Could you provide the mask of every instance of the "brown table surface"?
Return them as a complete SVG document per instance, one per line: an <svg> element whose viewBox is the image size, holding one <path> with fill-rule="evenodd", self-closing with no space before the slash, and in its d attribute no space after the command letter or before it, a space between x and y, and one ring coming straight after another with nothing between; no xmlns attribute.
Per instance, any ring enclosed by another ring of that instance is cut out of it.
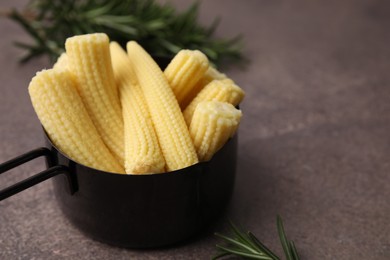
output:
<svg viewBox="0 0 390 260"><path fill-rule="evenodd" d="M246 55L251 58L251 63L244 71L234 67L224 71L246 90L246 98L242 106L244 117L240 130L238 166L235 190L228 212L215 226L215 230L227 231L229 218L249 229L278 254L282 253L276 233L275 222L277 213L283 217L288 235L294 240L303 259L390 259L390 32L390 2L383 0L351 1L324 0L320 1L301 0L297 1L265 0L203 1L201 12L202 22L208 23L216 16L223 17L217 34L224 36L233 36L237 33L244 35ZM0 203L0 259L207 259L214 254L217 239L210 234L176 247L147 251L116 248L91 240L74 228L60 212L53 197L51 182L47 181ZM49 66L45 59L36 60L21 66L17 61L22 52L12 46L12 41L29 39L25 33L14 23L1 18L0 23L0 102L0 161L4 161L43 144L41 129L28 97L27 86L35 72ZM0 176L0 189L43 169L43 160L37 160ZM0 7L21 6L27 1L2 1ZM175 1L180 7L187 6L189 1Z"/></svg>

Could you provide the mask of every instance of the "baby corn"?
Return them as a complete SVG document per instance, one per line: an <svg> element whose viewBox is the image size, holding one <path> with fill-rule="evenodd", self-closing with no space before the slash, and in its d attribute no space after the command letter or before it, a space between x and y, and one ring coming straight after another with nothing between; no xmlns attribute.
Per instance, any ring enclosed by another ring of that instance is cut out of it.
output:
<svg viewBox="0 0 390 260"><path fill-rule="evenodd" d="M139 45L136 42L132 41L127 44L127 51L140 85L143 91L148 106L158 139L161 148L166 162L166 170L171 171L183 168L194 164L198 162L198 158L187 127L182 114L178 103L172 90L169 85L167 80L163 73L158 66L146 51Z"/></svg>
<svg viewBox="0 0 390 260"><path fill-rule="evenodd" d="M200 89L200 90L212 81L215 80L221 80L228 79L228 77L224 74L220 72L215 68L211 66L210 65L208 69L202 78L197 82L197 84L196 88Z"/></svg>
<svg viewBox="0 0 390 260"><path fill-rule="evenodd" d="M206 85L212 81L213 80L218 80L227 79L227 76L224 74L220 72L215 68L211 66L209 68L202 79L202 82Z"/></svg>
<svg viewBox="0 0 390 260"><path fill-rule="evenodd" d="M36 73L38 74L30 81L29 92L33 106L40 121L53 143L62 151L71 158L80 163L90 167L105 171L119 173L124 173L124 169L121 165L105 145L93 123L80 97L68 71L57 69L51 69Z"/></svg>
<svg viewBox="0 0 390 260"><path fill-rule="evenodd" d="M182 50L178 52L164 71L164 73L176 97L181 108L184 109L188 104L196 95L201 89L195 88L196 84L204 75L209 67L209 63L207 57L201 52L197 50Z"/></svg>
<svg viewBox="0 0 390 260"><path fill-rule="evenodd" d="M226 102L230 103L234 106L238 105L241 102L245 95L242 89L233 83L233 81L229 79L224 79L222 80L214 80L207 85L199 93L186 108L183 112L184 117L187 124L189 126L191 122L194 112L197 106L201 102L206 101L210 101L214 100L215 101Z"/></svg>
<svg viewBox="0 0 390 260"><path fill-rule="evenodd" d="M67 69L68 67L68 58L66 53L65 52L61 54L57 60L53 67L55 69Z"/></svg>
<svg viewBox="0 0 390 260"><path fill-rule="evenodd" d="M126 173L131 174L136 174L159 173L164 172L165 161L160 148L143 92L133 71L132 65L125 51L121 48L119 44L111 41L110 46L111 56L115 79L119 90L124 122L125 160L125 165Z"/></svg>
<svg viewBox="0 0 390 260"><path fill-rule="evenodd" d="M224 145L229 138L233 136L237 129L242 115L241 111L237 109L232 105L228 103L215 101L200 102L195 111L189 130L196 149L199 161L209 161L215 153Z"/></svg>
<svg viewBox="0 0 390 260"><path fill-rule="evenodd" d="M109 40L106 34L100 33L75 36L67 39L65 45L68 58L68 68L75 76L78 90L84 102L88 112L100 135L107 146L120 161L122 164L124 161L124 128L121 108L112 68L109 47Z"/></svg>
<svg viewBox="0 0 390 260"><path fill-rule="evenodd" d="M188 97L188 98L185 103L185 107L184 105L182 109L183 111L188 105L204 87L212 81L215 80L219 80L228 79L228 77L224 74L220 72L215 68L210 65L203 77L199 79L195 85L193 87L192 95Z"/></svg>

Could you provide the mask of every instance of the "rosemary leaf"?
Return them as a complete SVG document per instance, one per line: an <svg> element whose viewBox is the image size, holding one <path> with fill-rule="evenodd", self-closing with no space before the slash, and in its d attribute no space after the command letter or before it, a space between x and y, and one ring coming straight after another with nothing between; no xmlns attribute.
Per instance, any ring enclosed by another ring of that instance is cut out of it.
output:
<svg viewBox="0 0 390 260"><path fill-rule="evenodd" d="M264 249L263 251L261 247L259 247L257 243L251 239L250 234L250 232L245 233L241 232L231 221L230 224L234 233L237 235L238 239L240 239L243 243L247 244L252 248L254 248L257 252L261 252L261 254L263 254L267 255L267 252L263 253Z"/></svg>
<svg viewBox="0 0 390 260"><path fill-rule="evenodd" d="M296 249L295 245L293 241L289 241L289 246L291 254L293 258L293 260L300 260L299 256Z"/></svg>
<svg viewBox="0 0 390 260"><path fill-rule="evenodd" d="M232 239L223 235L216 233L215 235L231 243L231 244L244 249L255 254L261 254L262 256L262 253L254 249L249 246L248 246L243 243L238 241L239 240Z"/></svg>
<svg viewBox="0 0 390 260"><path fill-rule="evenodd" d="M284 230L283 223L280 216L278 214L277 219L277 227L281 244L282 246L287 259L288 260L293 260L290 249L288 241Z"/></svg>
<svg viewBox="0 0 390 260"><path fill-rule="evenodd" d="M245 258L261 259L274 260L280 260L280 258L261 242L250 232L244 233L231 222L230 223L233 235L232 237L228 237L224 235L217 233L214 234L222 239L228 243L224 246L216 245L217 248L220 252L220 254L216 255L213 259L221 258L229 255L233 255ZM281 244L285 253L286 260L299 260L299 258L294 242L288 240L284 230L283 223L281 217L277 215L277 228Z"/></svg>
<svg viewBox="0 0 390 260"><path fill-rule="evenodd" d="M269 249L262 243L250 232L248 232L248 234L252 241L263 251L271 257L272 257L273 260L279 260L279 257L278 257Z"/></svg>
<svg viewBox="0 0 390 260"><path fill-rule="evenodd" d="M156 56L173 57L180 49L197 49L203 51L216 66L227 61L245 61L242 51L242 38L238 37L227 39L218 39L213 36L219 21L218 17L210 26L203 26L198 23L199 9L199 2L195 2L187 9L180 13L170 4L161 4L153 0L65 0L30 0L24 12L15 11L5 12L5 16L17 23L29 34L33 41L31 48L27 50L31 58L45 54L55 60L63 50L66 38L76 35L97 32L104 32L113 40L124 46L130 40L136 40L151 54Z"/></svg>

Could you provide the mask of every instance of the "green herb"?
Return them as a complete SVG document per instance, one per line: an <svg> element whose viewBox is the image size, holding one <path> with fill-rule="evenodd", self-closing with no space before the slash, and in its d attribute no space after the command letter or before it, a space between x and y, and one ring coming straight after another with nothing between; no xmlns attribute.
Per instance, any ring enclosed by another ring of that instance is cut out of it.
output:
<svg viewBox="0 0 390 260"><path fill-rule="evenodd" d="M14 10L2 13L23 27L33 40L33 43L16 43L17 46L27 50L27 54L21 61L27 61L37 56L48 55L53 62L64 50L64 43L67 37L75 35L97 32L103 32L109 35L110 39L118 42L123 46L130 40L135 40L143 46L151 55L166 57L171 57L181 49L198 49L205 53L213 63L217 65L223 61L243 61L241 36L230 39L216 39L214 35L219 20L215 19L209 27L203 26L198 23L199 5L197 1L183 12L179 14L172 5L157 3L153 0L34 0L30 0L26 10L22 12Z"/></svg>
<svg viewBox="0 0 390 260"><path fill-rule="evenodd" d="M218 248L219 254L214 257L213 259L221 258L227 256L233 255L245 258L255 259L270 260L280 260L280 258L276 255L262 243L250 232L245 233L237 228L233 223L230 223L232 230L232 235L234 236L230 237L216 233L215 235L223 239L227 244L223 246L217 244L216 247ZM282 246L285 254L286 260L299 260L299 258L294 242L290 240L288 240L284 230L282 219L277 215L277 227L280 240Z"/></svg>

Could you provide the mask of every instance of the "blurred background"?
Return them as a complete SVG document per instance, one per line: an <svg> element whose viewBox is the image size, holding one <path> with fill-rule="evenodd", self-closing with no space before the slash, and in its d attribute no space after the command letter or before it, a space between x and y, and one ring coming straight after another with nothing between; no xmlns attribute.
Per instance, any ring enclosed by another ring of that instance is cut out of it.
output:
<svg viewBox="0 0 390 260"><path fill-rule="evenodd" d="M169 248L148 251L120 249L90 240L73 227L62 215L54 200L50 180L0 203L0 259L208 259L216 253L215 244L221 242L212 232L229 233L228 219L254 233L259 239L279 255L283 255L276 229L276 214L282 215L287 234L295 243L302 259L390 259L390 75L390 2L382 0L298 0L294 1L274 0L213 0L200 2L198 22L203 25L210 25L216 16L221 18L214 37L229 38L242 35L242 54L250 61L244 64L234 62L221 63L220 69L246 91L246 98L240 106L244 114L239 133L238 169L234 194L228 210L211 231L186 243ZM1 82L0 109L0 162L4 161L44 144L41 130L28 96L27 87L35 72L52 65L46 57L36 58L22 64L18 60L26 53L12 45L14 41L28 42L32 40L16 22L0 17L0 78ZM43 162L38 160L0 176L0 189L44 169ZM12 8L22 9L29 1L1 1L0 10ZM186 10L193 1L167 1L180 10Z"/></svg>

